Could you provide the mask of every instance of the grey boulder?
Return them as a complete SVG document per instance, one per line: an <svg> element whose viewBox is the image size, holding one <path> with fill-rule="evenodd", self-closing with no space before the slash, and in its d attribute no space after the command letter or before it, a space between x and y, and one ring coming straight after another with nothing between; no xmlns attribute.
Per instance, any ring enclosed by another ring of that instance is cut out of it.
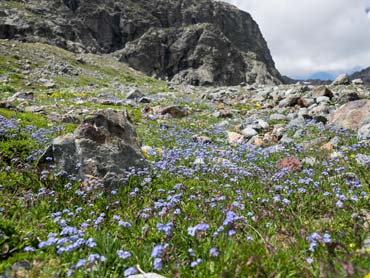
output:
<svg viewBox="0 0 370 278"><path fill-rule="evenodd" d="M49 164L54 164L61 169L82 179L94 177L101 181L104 185L109 186L116 185L123 182L126 176L125 172L129 167L145 168L147 164L141 151L139 140L126 112L124 111L117 111L109 109L101 111L84 119L80 126L73 133L55 138L39 160L38 165L43 168Z"/></svg>

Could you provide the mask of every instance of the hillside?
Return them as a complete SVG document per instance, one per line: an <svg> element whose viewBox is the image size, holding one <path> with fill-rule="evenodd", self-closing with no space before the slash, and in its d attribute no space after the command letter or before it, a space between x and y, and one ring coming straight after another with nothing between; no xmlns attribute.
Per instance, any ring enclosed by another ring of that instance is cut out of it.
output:
<svg viewBox="0 0 370 278"><path fill-rule="evenodd" d="M176 85L150 78L126 66L108 55L72 52L47 44L0 40L0 277L129 277L141 271L157 273L164 277L362 277L369 272L369 230L370 92L368 86L360 85L315 86L295 85L255 85L215 87Z"/></svg>
<svg viewBox="0 0 370 278"><path fill-rule="evenodd" d="M175 1L170 0L140 1L123 0L117 1L110 0L100 1L81 0L25 1L5 0L0 2L0 39L18 39L22 41L47 43L76 52L105 53L114 53L122 61L150 76L195 85L237 85L241 83L281 84L281 77L275 66L269 50L257 24L248 13L239 10L234 6L218 1L207 0Z"/></svg>

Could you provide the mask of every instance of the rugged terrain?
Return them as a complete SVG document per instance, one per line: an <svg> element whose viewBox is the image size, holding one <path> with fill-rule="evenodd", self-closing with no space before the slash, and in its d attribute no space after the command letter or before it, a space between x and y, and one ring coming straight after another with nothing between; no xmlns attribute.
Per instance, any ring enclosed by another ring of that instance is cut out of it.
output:
<svg viewBox="0 0 370 278"><path fill-rule="evenodd" d="M113 53L130 66L151 76L196 85L238 85L242 83L250 83L279 84L282 78L276 69L269 50L257 24L249 14L223 2L208 0L175 1L171 0L139 1L125 0L115 1L111 0L101 1L81 0L25 1L5 0L0 2L0 39L18 39L23 41L48 43L76 52Z"/></svg>
<svg viewBox="0 0 370 278"><path fill-rule="evenodd" d="M92 54L74 53L46 44L0 40L0 277L125 277L140 271L155 272L167 277L362 277L369 273L370 245L369 169L370 165L370 90L366 85L357 84L321 86L293 85L253 85L226 87L197 87L189 85L178 85L153 79L127 67L112 57ZM136 138L130 126L135 128L144 160L141 168L118 169L125 178L111 181L112 175L105 175L117 162L114 156L119 137L127 141ZM61 153L54 153L54 162L46 151L52 144L54 151L61 150L65 138L78 141L83 150L78 151L93 161L103 160L105 172L79 171L81 157L73 161L65 159ZM132 124L127 123L123 110L127 111ZM129 131L130 139L124 138Z"/></svg>

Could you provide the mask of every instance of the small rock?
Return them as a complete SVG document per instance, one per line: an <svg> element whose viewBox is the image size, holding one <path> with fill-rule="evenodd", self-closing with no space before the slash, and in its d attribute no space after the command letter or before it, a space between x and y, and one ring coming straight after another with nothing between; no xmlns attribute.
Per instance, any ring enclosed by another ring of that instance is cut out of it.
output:
<svg viewBox="0 0 370 278"><path fill-rule="evenodd" d="M357 85L363 85L364 83L365 82L361 79L354 79L353 81L352 79L352 84Z"/></svg>
<svg viewBox="0 0 370 278"><path fill-rule="evenodd" d="M200 143L205 144L211 143L211 139L209 137L205 136L198 136L196 135L192 137L193 141L196 142Z"/></svg>
<svg viewBox="0 0 370 278"><path fill-rule="evenodd" d="M275 125L273 130L272 133L273 138L274 136L274 141L279 141L283 136L285 132L285 128L284 127L279 125Z"/></svg>
<svg viewBox="0 0 370 278"><path fill-rule="evenodd" d="M287 117L285 115L276 113L275 114L271 114L269 118L271 122L272 121L283 121L287 120Z"/></svg>
<svg viewBox="0 0 370 278"><path fill-rule="evenodd" d="M248 139L249 139L258 134L258 133L255 129L248 127L244 129L241 132L241 134L247 138Z"/></svg>
<svg viewBox="0 0 370 278"><path fill-rule="evenodd" d="M147 104L151 102L151 99L150 99L146 97L143 97L139 99L139 103L142 103Z"/></svg>
<svg viewBox="0 0 370 278"><path fill-rule="evenodd" d="M11 98L12 99L21 99L32 100L34 97L34 93L32 92L18 92L14 94Z"/></svg>
<svg viewBox="0 0 370 278"><path fill-rule="evenodd" d="M302 169L302 164L300 160L294 157L285 157L277 163L277 169L279 170L286 169L293 172L296 171L301 171Z"/></svg>
<svg viewBox="0 0 370 278"><path fill-rule="evenodd" d="M359 129L358 134L358 139L361 140L370 140L370 123L365 125L364 125Z"/></svg>
<svg viewBox="0 0 370 278"><path fill-rule="evenodd" d="M334 150L334 146L329 142L320 147L321 150L325 150L330 151Z"/></svg>
<svg viewBox="0 0 370 278"><path fill-rule="evenodd" d="M300 97L297 103L297 104L302 107L310 107L315 102L314 99Z"/></svg>
<svg viewBox="0 0 370 278"><path fill-rule="evenodd" d="M244 136L238 133L234 132L227 132L227 140L230 145L235 145L233 146L241 144L244 140Z"/></svg>
<svg viewBox="0 0 370 278"><path fill-rule="evenodd" d="M248 142L248 144L252 145L256 147L261 147L265 145L265 143L263 139L263 137L259 136L255 136L251 138Z"/></svg>
<svg viewBox="0 0 370 278"><path fill-rule="evenodd" d="M316 158L312 157L307 157L303 159L302 162L303 163L308 165L312 167L316 165L318 162Z"/></svg>
<svg viewBox="0 0 370 278"><path fill-rule="evenodd" d="M330 102L330 98L326 96L321 96L316 98L316 102L320 104L321 103L328 103Z"/></svg>
<svg viewBox="0 0 370 278"><path fill-rule="evenodd" d="M44 112L44 108L39 106L27 106L29 107L25 107L25 111L27 112L34 113L40 113Z"/></svg>
<svg viewBox="0 0 370 278"><path fill-rule="evenodd" d="M324 97L328 97L330 99L334 97L334 95L331 90L330 90L325 86L319 86L314 89L313 95L315 98Z"/></svg>
<svg viewBox="0 0 370 278"><path fill-rule="evenodd" d="M360 99L359 95L355 92L350 92L348 93L347 93L340 97L339 101L342 103L345 103L353 101L360 100Z"/></svg>
<svg viewBox="0 0 370 278"><path fill-rule="evenodd" d="M135 89L130 90L126 97L126 99L130 99L132 100L139 99L145 96L145 94L140 90L137 88L133 88Z"/></svg>
<svg viewBox="0 0 370 278"><path fill-rule="evenodd" d="M181 118L186 116L188 112L181 107L177 106L168 106L170 107L163 108L160 112L161 115L165 115L168 114L172 116L174 118Z"/></svg>
<svg viewBox="0 0 370 278"><path fill-rule="evenodd" d="M46 82L45 84L44 82L44 87L48 88L49 89L54 88L56 86L54 82Z"/></svg>
<svg viewBox="0 0 370 278"><path fill-rule="evenodd" d="M342 141L342 139L340 137L336 136L330 140L330 142L334 147L338 147L339 145Z"/></svg>
<svg viewBox="0 0 370 278"><path fill-rule="evenodd" d="M332 83L332 85L348 85L350 84L350 80L347 74L342 74L338 76Z"/></svg>
<svg viewBox="0 0 370 278"><path fill-rule="evenodd" d="M279 102L279 107L283 108L284 107L291 107L295 106L298 102L298 100L301 98L297 96L289 96Z"/></svg>
<svg viewBox="0 0 370 278"><path fill-rule="evenodd" d="M370 169L370 155L358 154L357 154L355 158L357 163L361 165Z"/></svg>

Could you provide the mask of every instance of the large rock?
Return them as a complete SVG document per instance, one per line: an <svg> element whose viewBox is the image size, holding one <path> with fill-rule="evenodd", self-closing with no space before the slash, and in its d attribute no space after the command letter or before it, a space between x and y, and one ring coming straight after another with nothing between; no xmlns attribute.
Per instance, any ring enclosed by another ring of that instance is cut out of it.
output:
<svg viewBox="0 0 370 278"><path fill-rule="evenodd" d="M0 38L15 39L50 43L74 51L82 50L91 52L110 53L117 51L119 58L133 67L150 75L192 84L217 84L238 85L243 82L252 83L281 83L281 76L276 69L269 50L257 24L247 12L242 11L227 3L210 0L189 0L185 1L169 0L138 1L124 0L57 0L53 1L39 0L19 1L19 8L14 8L10 0L4 0L0 4Z"/></svg>
<svg viewBox="0 0 370 278"><path fill-rule="evenodd" d="M346 74L342 74L338 76L332 83L332 85L348 85L350 84L350 80L348 75Z"/></svg>
<svg viewBox="0 0 370 278"><path fill-rule="evenodd" d="M362 70L354 73L350 76L350 78L354 84L358 85L359 84L370 84L370 67L367 68Z"/></svg>
<svg viewBox="0 0 370 278"><path fill-rule="evenodd" d="M130 167L135 167L142 168L147 166L140 148L140 144L135 131L129 120L125 111L104 110L86 118L74 132L54 139L39 161L39 166L45 166L51 163L55 164L60 168L83 179L87 177L94 177L103 181L105 185L111 185L121 182L125 177L125 170Z"/></svg>
<svg viewBox="0 0 370 278"><path fill-rule="evenodd" d="M370 100L364 99L360 100L354 101L345 104L335 111L330 114L329 120L329 124L333 124L339 127L343 128L354 129L358 129L362 126L366 124L370 123Z"/></svg>

